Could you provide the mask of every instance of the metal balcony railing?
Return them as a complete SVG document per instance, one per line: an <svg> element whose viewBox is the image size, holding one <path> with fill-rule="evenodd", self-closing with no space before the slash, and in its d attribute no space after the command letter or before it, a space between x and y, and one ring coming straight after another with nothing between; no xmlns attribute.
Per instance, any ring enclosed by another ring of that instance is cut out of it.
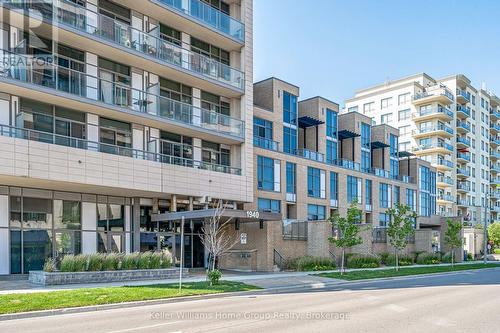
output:
<svg viewBox="0 0 500 333"><path fill-rule="evenodd" d="M280 151L279 142L266 138L257 136L254 136L254 146L266 149L276 151Z"/></svg>

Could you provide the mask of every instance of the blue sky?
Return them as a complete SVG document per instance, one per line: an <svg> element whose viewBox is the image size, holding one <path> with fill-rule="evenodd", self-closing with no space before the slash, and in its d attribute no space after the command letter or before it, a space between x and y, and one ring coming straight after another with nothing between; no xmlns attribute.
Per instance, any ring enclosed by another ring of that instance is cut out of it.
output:
<svg viewBox="0 0 500 333"><path fill-rule="evenodd" d="M484 81L488 88L500 96L500 0L422 0L418 1L402 0L254 0L254 82L274 76L299 86L301 90L300 99L320 95L343 105L345 99L352 97L355 90L416 73L425 72L436 78L458 73L466 74L478 88Z"/></svg>

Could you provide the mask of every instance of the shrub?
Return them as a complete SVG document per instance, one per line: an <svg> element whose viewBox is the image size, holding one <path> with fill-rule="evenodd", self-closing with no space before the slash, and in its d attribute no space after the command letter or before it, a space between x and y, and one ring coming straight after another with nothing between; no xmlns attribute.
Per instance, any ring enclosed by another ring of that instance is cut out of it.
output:
<svg viewBox="0 0 500 333"><path fill-rule="evenodd" d="M500 248L496 248L498 249L494 249L494 254L500 254Z"/></svg>
<svg viewBox="0 0 500 333"><path fill-rule="evenodd" d="M467 253L467 259L468 261L472 261L474 259L472 254L471 253Z"/></svg>
<svg viewBox="0 0 500 333"><path fill-rule="evenodd" d="M434 264L438 264L441 262L440 257L438 254L428 253L422 253L424 254L420 254L417 258L417 264L424 265Z"/></svg>
<svg viewBox="0 0 500 333"><path fill-rule="evenodd" d="M56 262L54 259L50 258L48 258L45 262L43 267L43 271L48 272L52 272L56 271Z"/></svg>
<svg viewBox="0 0 500 333"><path fill-rule="evenodd" d="M161 253L161 268L170 268L172 265L172 256L170 252L166 249L164 249Z"/></svg>
<svg viewBox="0 0 500 333"><path fill-rule="evenodd" d="M103 256L102 269L104 271L109 271L118 270L120 265L121 255L117 253L111 253Z"/></svg>
<svg viewBox="0 0 500 333"><path fill-rule="evenodd" d="M387 262L390 255L390 253L386 252L382 252L384 253L380 253L379 255L381 263L381 264L386 265L387 265Z"/></svg>
<svg viewBox="0 0 500 333"><path fill-rule="evenodd" d="M132 270L137 269L138 265L138 262L140 255L139 253L130 253L132 254L127 254L122 257L121 264L120 268L124 270Z"/></svg>
<svg viewBox="0 0 500 333"><path fill-rule="evenodd" d="M381 263L379 257L371 255L361 255L357 254L359 255L353 255L348 257L347 262L347 268L374 268L379 267Z"/></svg>
<svg viewBox="0 0 500 333"><path fill-rule="evenodd" d="M330 258L324 257L305 256L296 259L294 263L295 269L298 271L311 271L332 270L336 268L334 260Z"/></svg>
<svg viewBox="0 0 500 333"><path fill-rule="evenodd" d="M402 255L398 255L398 265L401 266L409 266L414 264L413 257L414 256ZM396 262L395 255L391 254L387 259L386 265L389 266L395 266Z"/></svg>
<svg viewBox="0 0 500 333"><path fill-rule="evenodd" d="M222 274L218 269L214 269L216 270L209 270L207 273L207 277L210 282L210 285L218 285Z"/></svg>
<svg viewBox="0 0 500 333"><path fill-rule="evenodd" d="M60 271L65 272L76 272L85 271L87 267L87 256L85 255L79 254L81 255L68 255L64 256L60 263Z"/></svg>
<svg viewBox="0 0 500 333"><path fill-rule="evenodd" d="M148 269L150 266L150 261L152 254L152 252L144 252L140 254L138 259L137 266L138 269Z"/></svg>
<svg viewBox="0 0 500 333"><path fill-rule="evenodd" d="M150 259L149 268L153 269L157 269L161 268L162 260L162 253L158 252L154 252L153 254L152 252Z"/></svg>
<svg viewBox="0 0 500 333"><path fill-rule="evenodd" d="M451 253L447 253L441 256L441 262L446 263L450 263L452 262L452 258ZM457 258L456 257L456 253L455 256L454 260L456 263Z"/></svg>
<svg viewBox="0 0 500 333"><path fill-rule="evenodd" d="M101 271L102 269L104 258L105 255L104 254L96 253L97 254L92 254L88 256L88 261L87 270L90 271Z"/></svg>

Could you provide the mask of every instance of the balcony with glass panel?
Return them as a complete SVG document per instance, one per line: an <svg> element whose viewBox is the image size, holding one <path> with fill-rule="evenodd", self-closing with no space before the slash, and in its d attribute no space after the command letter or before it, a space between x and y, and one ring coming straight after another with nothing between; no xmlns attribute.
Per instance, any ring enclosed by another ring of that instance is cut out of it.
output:
<svg viewBox="0 0 500 333"><path fill-rule="evenodd" d="M490 176L490 185L495 186L499 186L500 184L500 177L496 176Z"/></svg>
<svg viewBox="0 0 500 333"><path fill-rule="evenodd" d="M254 136L254 146L257 147L269 150L277 151L281 150L279 148L279 142L266 138L258 136Z"/></svg>
<svg viewBox="0 0 500 333"><path fill-rule="evenodd" d="M84 103L97 102L101 105L106 105L121 111L125 110L136 116L151 117L157 120L165 121L170 124L194 130L201 129L209 133L223 136L241 142L244 138L245 123L241 120L219 113L196 107L192 105L158 95L159 84L152 85L145 91L136 89L122 83L108 80L48 62L41 66L34 64L29 58L6 51L2 51L4 60L0 67L0 82L15 85L12 87L6 86L4 91L8 93L8 88L13 88L12 93L19 94L19 88L25 88L28 93L34 90L40 93L56 95L60 97L73 100L77 97L82 98Z"/></svg>
<svg viewBox="0 0 500 333"><path fill-rule="evenodd" d="M492 109L491 111L490 109L490 117L492 121L496 121L500 120L500 111L496 109Z"/></svg>
<svg viewBox="0 0 500 333"><path fill-rule="evenodd" d="M361 167L360 163L345 159L339 159L335 161L335 164L340 167L348 169L357 171L361 171Z"/></svg>
<svg viewBox="0 0 500 333"><path fill-rule="evenodd" d="M437 179L437 186L440 187L451 187L454 185L454 181L451 177L447 176L438 176Z"/></svg>
<svg viewBox="0 0 500 333"><path fill-rule="evenodd" d="M471 144L470 139L469 139L465 137L457 137L456 140L458 149L462 149L469 148Z"/></svg>
<svg viewBox="0 0 500 333"><path fill-rule="evenodd" d="M435 136L438 136L446 138L450 138L454 135L454 130L450 127L446 125L438 123L434 123L436 124L432 124L429 126L421 127L418 129L413 131L413 137L417 139L420 138Z"/></svg>
<svg viewBox="0 0 500 333"><path fill-rule="evenodd" d="M413 152L417 155L425 155L433 153L448 154L452 154L454 150L454 147L450 144L440 140L436 142L435 141L424 144L422 144L417 147L413 148Z"/></svg>
<svg viewBox="0 0 500 333"><path fill-rule="evenodd" d="M159 28L149 33L138 30L127 24L90 10L67 0L53 0L53 12L43 12L43 18L57 22L59 27L65 29L69 32L75 32L90 39L80 41L85 49L100 54L106 52L106 48L102 48L103 44L118 47L131 55L140 57L133 65L140 67L144 66L144 58L158 61L165 69L169 68L202 78L211 80L215 83L220 84L225 88L235 90L239 93L243 93L245 80L243 72L217 60L185 48L166 39L160 37ZM32 10L40 8L36 3L8 1L3 5L15 9L22 8L31 9L30 16L37 17L38 10ZM111 59L116 58L116 52L103 54ZM59 39L63 40L66 35L61 31ZM99 40L100 44L90 44L95 39ZM72 41L75 37L67 37Z"/></svg>
<svg viewBox="0 0 500 333"><path fill-rule="evenodd" d="M490 139L490 144L495 150L499 145L500 147L500 138L499 138L495 136L491 136Z"/></svg>
<svg viewBox="0 0 500 333"><path fill-rule="evenodd" d="M458 118L464 119L470 117L471 112L470 108L462 105L457 105L456 112Z"/></svg>
<svg viewBox="0 0 500 333"><path fill-rule="evenodd" d="M492 163L490 167L490 171L493 175L494 174L500 173L500 164L496 163Z"/></svg>
<svg viewBox="0 0 500 333"><path fill-rule="evenodd" d="M413 121L420 122L429 120L434 119L438 119L444 121L449 121L453 119L454 115L452 111L446 108L441 106L436 106L438 107L433 107L429 109L427 108L418 111L412 114Z"/></svg>
<svg viewBox="0 0 500 333"><path fill-rule="evenodd" d="M184 17L186 17L208 28L212 29L225 36L243 44L245 40L245 27L243 23L218 9L211 6L203 1L197 0L150 0L151 2L159 5Z"/></svg>
<svg viewBox="0 0 500 333"><path fill-rule="evenodd" d="M491 123L490 126L490 133L494 134L492 135L498 135L496 134L500 133L500 125L495 123Z"/></svg>
<svg viewBox="0 0 500 333"><path fill-rule="evenodd" d="M447 171L451 170L454 166L454 164L452 161L444 159L441 159L437 160L437 163L432 163L438 170L443 171Z"/></svg>
<svg viewBox="0 0 500 333"><path fill-rule="evenodd" d="M470 153L460 152L461 151L457 152L457 162L460 163L466 163L470 162L471 158L471 157Z"/></svg>
<svg viewBox="0 0 500 333"><path fill-rule="evenodd" d="M447 88L442 86L440 87L432 87L428 88L425 92L421 93L417 93L413 96L412 103L416 105L426 104L436 102L444 105L448 105L454 103L454 97L452 92Z"/></svg>
<svg viewBox="0 0 500 333"><path fill-rule="evenodd" d="M471 203L465 198L458 198L457 201L457 205L461 207L466 207L471 206Z"/></svg>
<svg viewBox="0 0 500 333"><path fill-rule="evenodd" d="M495 191L491 191L490 194L490 198L495 201L500 200L500 191L496 191L498 190Z"/></svg>
<svg viewBox="0 0 500 333"><path fill-rule="evenodd" d="M325 158L324 154L318 152L302 148L304 149L296 149L294 153L295 155L311 160L319 162L325 162Z"/></svg>
<svg viewBox="0 0 500 333"><path fill-rule="evenodd" d="M466 178L470 177L470 170L469 172L466 168L460 167L458 168L457 169L457 177L460 178Z"/></svg>
<svg viewBox="0 0 500 333"><path fill-rule="evenodd" d="M74 137L66 136L48 132L15 127L3 125L0 125L0 136L52 144L61 146L110 154L150 161L192 168L207 170L217 172L241 175L241 169L234 167L225 165L215 164L174 155L161 154L154 151L145 151L122 146L87 140Z"/></svg>
<svg viewBox="0 0 500 333"><path fill-rule="evenodd" d="M464 134L465 134L469 133L471 128L470 125L463 121L457 121L456 123L456 127L457 133Z"/></svg>
<svg viewBox="0 0 500 333"><path fill-rule="evenodd" d="M460 192L465 193L470 191L470 187L469 183L463 182L458 182L457 185L457 192Z"/></svg>
<svg viewBox="0 0 500 333"><path fill-rule="evenodd" d="M494 149L490 149L490 158L491 160L496 161L500 159L500 152L498 150Z"/></svg>
<svg viewBox="0 0 500 333"><path fill-rule="evenodd" d="M455 198L451 195L447 194L438 194L437 199L438 202L441 203L451 203L455 202Z"/></svg>
<svg viewBox="0 0 500 333"><path fill-rule="evenodd" d="M469 102L470 102L471 94L468 92L462 89L457 88L456 94L457 102L461 104L465 104Z"/></svg>

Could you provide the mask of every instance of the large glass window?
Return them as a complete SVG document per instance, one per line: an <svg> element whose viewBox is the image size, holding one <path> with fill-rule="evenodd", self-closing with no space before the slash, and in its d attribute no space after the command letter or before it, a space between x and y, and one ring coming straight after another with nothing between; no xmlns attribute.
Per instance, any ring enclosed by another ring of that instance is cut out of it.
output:
<svg viewBox="0 0 500 333"><path fill-rule="evenodd" d="M261 211L267 212L280 213L281 211L281 202L278 200L259 198L258 201L258 210Z"/></svg>
<svg viewBox="0 0 500 333"><path fill-rule="evenodd" d="M371 168L371 153L370 151L362 150L361 153L361 168L363 172L369 172L369 171Z"/></svg>
<svg viewBox="0 0 500 333"><path fill-rule="evenodd" d="M379 213L379 226L382 227L387 227L389 223L390 216L388 214L384 213Z"/></svg>
<svg viewBox="0 0 500 333"><path fill-rule="evenodd" d="M333 200L338 200L338 174L334 172L330 172L330 199Z"/></svg>
<svg viewBox="0 0 500 333"><path fill-rule="evenodd" d="M390 190L390 185L384 183L380 183L379 186L379 206L382 208L390 208L391 206L391 200L390 195L391 197Z"/></svg>
<svg viewBox="0 0 500 333"><path fill-rule="evenodd" d="M410 207L412 211L416 211L416 191L412 189L406 189L406 205L408 205Z"/></svg>
<svg viewBox="0 0 500 333"><path fill-rule="evenodd" d="M337 138L337 112L334 111L329 109L326 109L326 134L328 137Z"/></svg>
<svg viewBox="0 0 500 333"><path fill-rule="evenodd" d="M318 198L322 197L321 196L321 170L316 168L310 167L308 167L308 196Z"/></svg>
<svg viewBox="0 0 500 333"><path fill-rule="evenodd" d="M272 191L274 190L274 160L268 157L258 156L257 158L258 180L258 189Z"/></svg>
<svg viewBox="0 0 500 333"><path fill-rule="evenodd" d="M254 123L253 127L254 135L255 136L268 139L271 140L273 139L273 123L270 121L266 120L256 117L254 117Z"/></svg>
<svg viewBox="0 0 500 333"><path fill-rule="evenodd" d="M173 156L189 160L193 159L193 139L190 137L168 132L164 131L160 131L160 153L169 156Z"/></svg>
<svg viewBox="0 0 500 333"><path fill-rule="evenodd" d="M295 194L296 192L296 163L286 162L286 189L287 193Z"/></svg>
<svg viewBox="0 0 500 333"><path fill-rule="evenodd" d="M215 60L229 66L230 64L230 53L227 51L198 39L191 37L191 50L196 53L198 53L204 56Z"/></svg>
<svg viewBox="0 0 500 333"><path fill-rule="evenodd" d="M398 186L394 186L394 195L393 193L394 199L394 204L400 204L400 187Z"/></svg>
<svg viewBox="0 0 500 333"><path fill-rule="evenodd" d="M360 186L357 185L362 181L358 178L353 176L347 176L347 199L348 203L352 203L354 201L358 202L356 203L361 203L361 197L360 199L361 191Z"/></svg>
<svg viewBox="0 0 500 333"><path fill-rule="evenodd" d="M283 91L283 122L286 123L293 125L297 124L298 111L297 113L298 106L297 108L297 96L295 96L285 91Z"/></svg>
<svg viewBox="0 0 500 333"><path fill-rule="evenodd" d="M133 147L132 146L132 135L131 124L106 118L100 118L100 143L105 144L101 146L101 151L115 154L128 155L130 154L130 150L125 150L121 151L116 147L111 147L114 146L129 148Z"/></svg>
<svg viewBox="0 0 500 333"><path fill-rule="evenodd" d="M372 203L372 181L367 179L365 182L365 201L367 205L371 205Z"/></svg>
<svg viewBox="0 0 500 333"><path fill-rule="evenodd" d="M284 131L283 136L283 148L284 152L294 154L297 149L297 130L286 126L284 126L283 131Z"/></svg>
<svg viewBox="0 0 500 333"><path fill-rule="evenodd" d="M81 203L77 201L72 201L54 200L54 225L55 229L62 229L81 230Z"/></svg>
<svg viewBox="0 0 500 333"><path fill-rule="evenodd" d="M230 166L230 149L224 148L220 144L213 142L202 140L202 161L208 163L226 166Z"/></svg>
<svg viewBox="0 0 500 333"><path fill-rule="evenodd" d="M338 150L337 142L332 140L327 139L326 142L326 159L327 163L334 164L337 159L338 154Z"/></svg>
<svg viewBox="0 0 500 333"><path fill-rule="evenodd" d="M311 221L320 220L325 220L326 218L326 207L321 205L318 205L308 204L308 220Z"/></svg>
<svg viewBox="0 0 500 333"><path fill-rule="evenodd" d="M203 109L211 111L225 115L230 116L230 106L229 102L223 100L223 98L217 95L203 91L201 93L201 106Z"/></svg>
<svg viewBox="0 0 500 333"><path fill-rule="evenodd" d="M370 125L365 123L361 123L361 142L362 148L366 148L370 149L371 137L371 127Z"/></svg>

